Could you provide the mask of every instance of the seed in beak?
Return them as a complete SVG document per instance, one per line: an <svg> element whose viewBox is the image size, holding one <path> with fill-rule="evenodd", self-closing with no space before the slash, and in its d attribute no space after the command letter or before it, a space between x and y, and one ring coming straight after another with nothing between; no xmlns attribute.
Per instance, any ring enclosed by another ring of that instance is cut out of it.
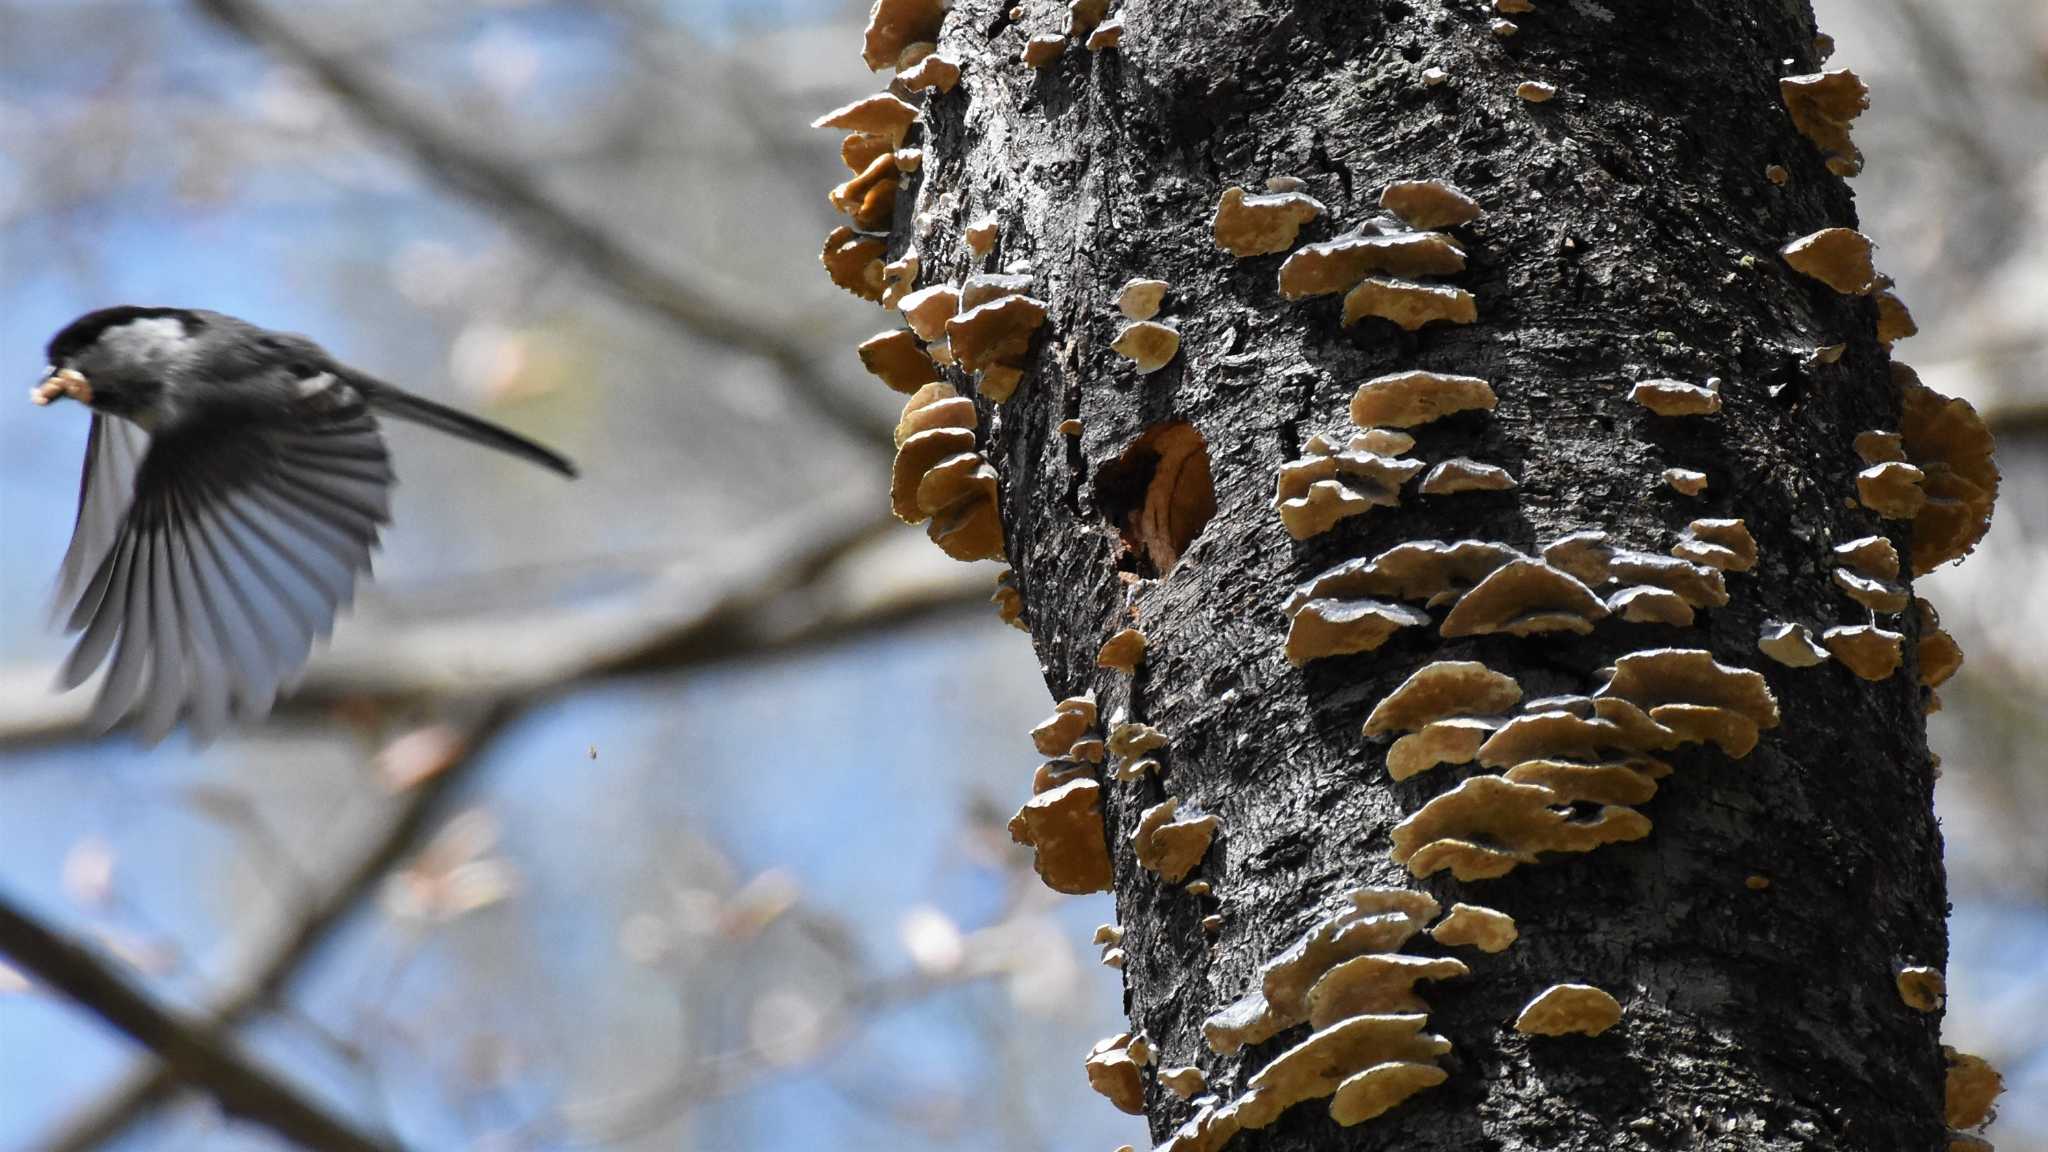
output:
<svg viewBox="0 0 2048 1152"><path fill-rule="evenodd" d="M87 379L74 369L64 368L50 374L31 391L31 401L38 406L46 406L61 397L68 397L89 406L93 397L93 391Z"/></svg>

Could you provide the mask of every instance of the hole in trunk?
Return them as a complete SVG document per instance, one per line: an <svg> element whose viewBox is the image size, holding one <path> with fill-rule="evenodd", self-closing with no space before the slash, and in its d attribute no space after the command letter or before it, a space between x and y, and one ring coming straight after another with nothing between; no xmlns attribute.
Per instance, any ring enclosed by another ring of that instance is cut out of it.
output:
<svg viewBox="0 0 2048 1152"><path fill-rule="evenodd" d="M1189 422L1177 421L1152 427L1131 444L1117 460L1099 469L1094 486L1095 504L1118 529L1126 548L1126 564L1141 575L1156 576L1166 572L1196 539L1217 510L1205 439Z"/></svg>

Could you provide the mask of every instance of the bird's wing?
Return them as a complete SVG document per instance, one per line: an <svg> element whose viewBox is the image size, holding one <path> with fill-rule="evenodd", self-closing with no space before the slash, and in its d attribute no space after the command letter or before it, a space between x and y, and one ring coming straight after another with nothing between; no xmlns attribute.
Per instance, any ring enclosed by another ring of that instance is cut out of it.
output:
<svg viewBox="0 0 2048 1152"><path fill-rule="evenodd" d="M377 424L353 389L340 388L301 397L288 417L275 411L216 414L156 433L134 469L117 531L73 601L69 628L83 633L62 672L63 686L75 688L111 657L111 666L94 706L93 721L102 731L137 713L143 738L154 743L188 713L196 739L209 740L233 714L254 718L267 712L278 690L303 664L314 638L330 631L336 611L351 599L356 578L368 569L381 526L388 520L392 472ZM83 507L113 507L116 468L90 467Z"/></svg>
<svg viewBox="0 0 2048 1152"><path fill-rule="evenodd" d="M55 604L60 617L71 610L118 537L131 500L135 474L148 448L149 436L142 428L128 421L95 413L91 420L80 483L79 501L73 536L61 567Z"/></svg>

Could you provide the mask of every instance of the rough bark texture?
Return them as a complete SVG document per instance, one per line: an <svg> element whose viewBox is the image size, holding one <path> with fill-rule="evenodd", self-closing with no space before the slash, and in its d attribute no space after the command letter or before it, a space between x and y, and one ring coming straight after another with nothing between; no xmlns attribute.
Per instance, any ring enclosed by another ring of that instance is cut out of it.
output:
<svg viewBox="0 0 2048 1152"><path fill-rule="evenodd" d="M1765 618L1859 624L1869 618L1830 584L1832 542L1901 530L1852 504L1855 432L1899 424L1872 305L1791 273L1776 253L1789 239L1856 220L1849 191L1787 120L1777 78L1818 69L1811 12L1802 0L1544 0L1501 40L1484 4L1358 0L1123 1L1121 48L1092 54L1075 45L1041 71L1017 63L1025 39L1062 26L1064 3L958 0L941 42L966 65L959 89L926 101L922 185L900 204L895 242L922 252L925 285L1026 263L1052 312L1015 399L979 407L1033 641L1055 698L1091 690L1170 735L1164 778L1104 785L1132 1026L1153 1038L1162 1065L1198 1064L1224 1098L1307 1028L1225 1058L1202 1043L1201 1020L1252 987L1256 970L1359 883L1407 885L1509 911L1522 940L1426 991L1450 1080L1375 1121L1342 1129L1310 1103L1231 1148L1933 1150L1943 1145L1938 1017L1906 1009L1892 985L1898 963L1944 964L1944 885L1909 620L1907 669L1881 683L1858 680L1838 663L1793 671L1756 651ZM1475 768L1444 768L1393 784L1360 722L1385 693L1429 659L1475 659L1518 677L1528 697L1591 691L1618 655L1655 646L1698 647L1767 675L1785 719L1746 760L1689 744L1645 811L1656 824L1648 840L1530 865L1496 881L1411 880L1388 856L1390 828ZM1732 602L1687 629L1606 621L1588 636L1441 638L1434 627L1405 629L1377 652L1293 667L1282 657L1287 592L1328 565L1412 539L1493 540L1529 551L1572 530L1603 528L1627 547L1663 553L1701 516L1742 517L1763 554L1756 571L1728 576ZM1411 334L1376 319L1343 328L1339 295L1286 303L1274 286L1282 254L1237 260L1213 246L1209 225L1224 188L1295 176L1330 210L1301 239L1326 239L1373 215L1389 180L1445 178L1487 210L1461 235L1480 320ZM1466 455L1507 466L1518 491L1405 498L1297 544L1271 511L1276 471L1313 432L1348 430L1347 401L1362 380L1412 368L1484 376L1500 397L1497 411L1418 429L1421 459ZM1206 437L1218 511L1189 552L1162 574L1128 549L1116 524L1134 482L1101 476L1148 427L1188 420ZM1222 832L1194 876L1215 885L1203 899L1136 867L1127 842L1138 813L1169 795L1222 818ZM1146 378L1112 353L1115 290L1130 277L1165 278L1182 355ZM1600 1038L1530 1039L1510 1025L1532 994L1563 981L1594 983L1623 1001L1624 1022ZM1625 397L1638 379L1722 377L1725 410L1711 418L1658 419ZM1150 656L1134 680L1095 666L1100 642L1128 623L1150 636ZM1150 1128L1163 1140L1191 1111L1147 1076ZM1002 221L993 259L970 265L960 233L984 214ZM1709 474L1706 496L1687 500L1658 480L1673 465ZM1844 341L1839 365L1802 368L1808 350ZM1516 98L1524 79L1558 86L1550 104ZM1197 922L1220 911L1225 927L1212 940Z"/></svg>

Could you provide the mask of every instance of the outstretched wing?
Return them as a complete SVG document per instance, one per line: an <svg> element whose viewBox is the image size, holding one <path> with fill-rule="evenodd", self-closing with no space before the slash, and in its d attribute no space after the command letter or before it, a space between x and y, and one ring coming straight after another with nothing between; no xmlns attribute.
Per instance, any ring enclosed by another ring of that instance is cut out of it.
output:
<svg viewBox="0 0 2048 1152"><path fill-rule="evenodd" d="M151 435L138 463L122 468L109 417L96 417L78 524L62 582L72 607L68 629L83 632L62 673L63 687L77 687L112 657L93 710L94 725L103 731L135 713L144 739L154 743L188 714L196 739L209 741L231 714L253 718L267 713L280 686L302 666L314 638L330 631L337 609L349 602L388 516L392 471L376 422L352 388L334 387L299 396L291 407L216 414ZM72 557L89 577L73 589ZM113 508L121 509L111 534L102 527Z"/></svg>

